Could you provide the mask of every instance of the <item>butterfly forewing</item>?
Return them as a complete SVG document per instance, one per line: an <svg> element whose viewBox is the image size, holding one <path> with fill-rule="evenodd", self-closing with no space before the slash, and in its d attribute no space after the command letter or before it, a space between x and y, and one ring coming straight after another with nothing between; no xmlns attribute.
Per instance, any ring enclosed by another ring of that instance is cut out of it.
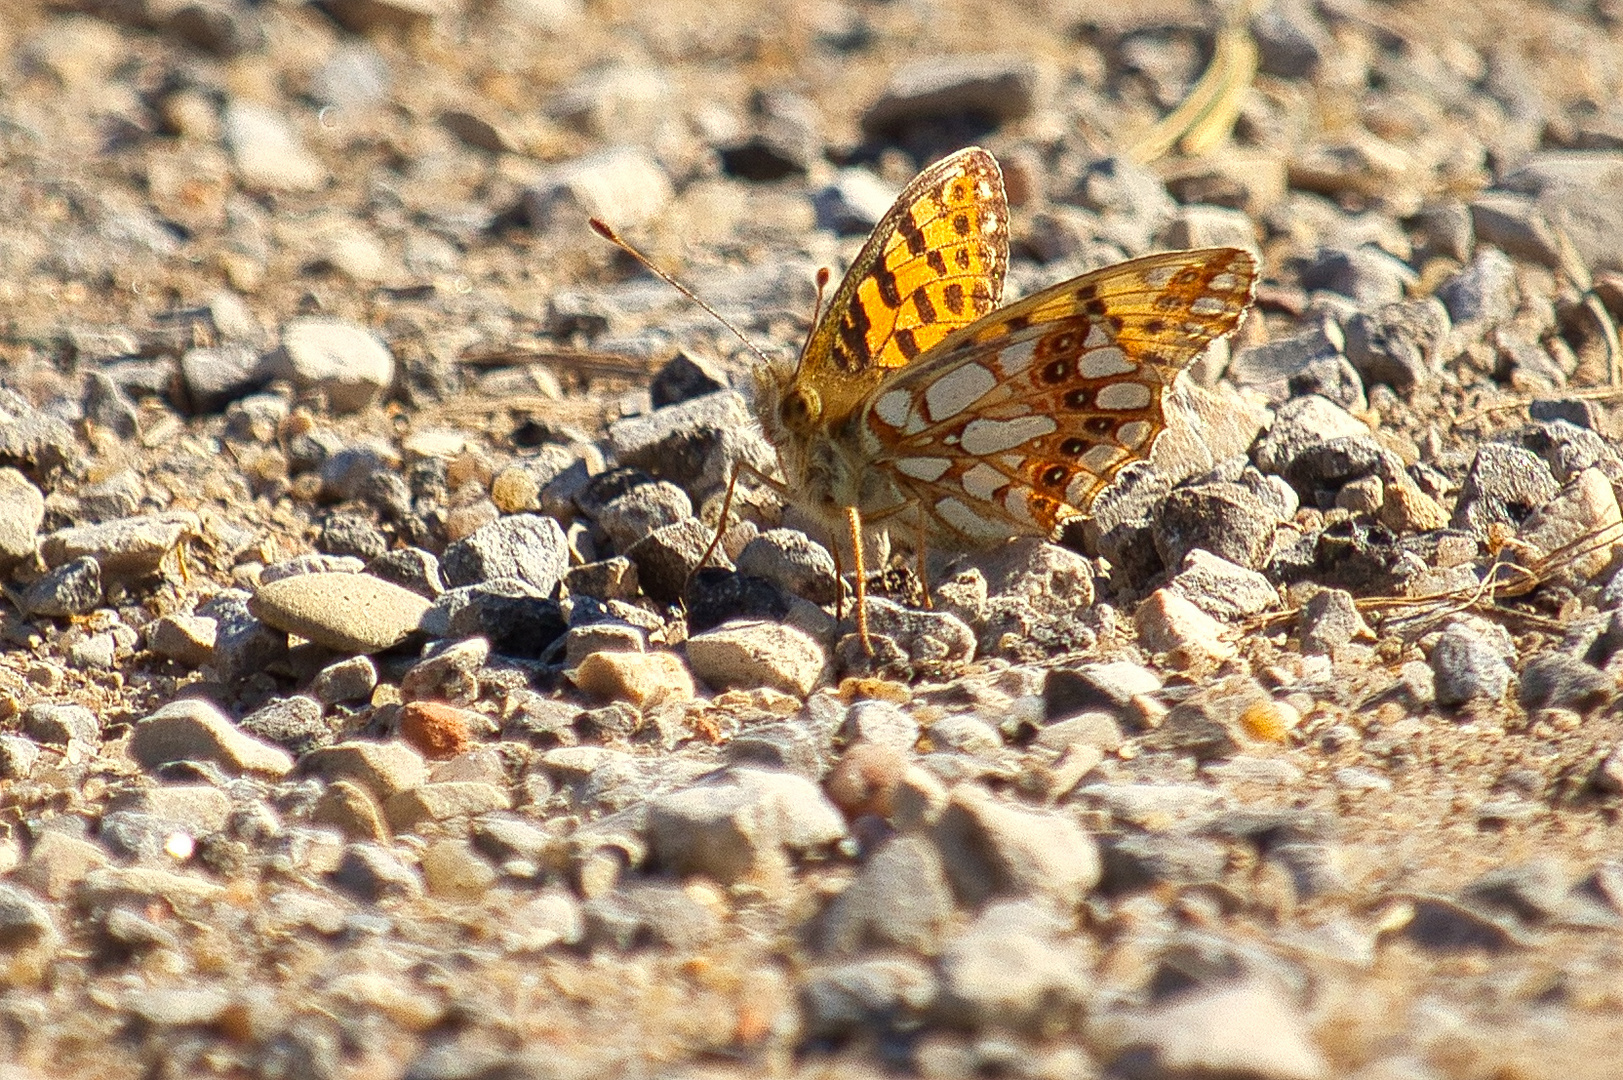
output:
<svg viewBox="0 0 1623 1080"><path fill-rule="evenodd" d="M916 177L877 226L831 300L827 315L814 331L801 360L798 378L820 389L827 419L832 423L846 415L889 370L905 366L957 330L969 325L997 308L1007 264L1007 208L1000 170L989 152L972 147L943 159Z"/></svg>
<svg viewBox="0 0 1623 1080"><path fill-rule="evenodd" d="M863 419L882 449L874 464L891 470L930 523L978 544L1017 534L1050 534L1066 518L1086 513L1095 497L1128 462L1145 459L1165 424L1161 397L1178 373L1214 340L1232 331L1249 305L1257 269L1253 257L1236 248L1159 254L1113 266L1048 288L954 333L912 366L889 376L870 396Z"/></svg>

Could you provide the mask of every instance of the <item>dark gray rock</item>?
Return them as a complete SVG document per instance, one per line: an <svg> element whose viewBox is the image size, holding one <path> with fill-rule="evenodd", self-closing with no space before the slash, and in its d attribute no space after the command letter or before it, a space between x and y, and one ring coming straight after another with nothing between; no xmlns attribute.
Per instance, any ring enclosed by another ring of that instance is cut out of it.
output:
<svg viewBox="0 0 1623 1080"><path fill-rule="evenodd" d="M953 899L939 857L933 846L921 837L903 836L889 840L873 854L854 881L832 901L815 925L814 938L820 951L827 953L852 953L870 949L897 949L928 955L938 952L940 936L954 913Z"/></svg>
<svg viewBox="0 0 1623 1080"><path fill-rule="evenodd" d="M655 410L712 394L729 388L729 381L725 373L715 364L704 357L684 352L679 352L656 373L650 385L650 398Z"/></svg>
<svg viewBox="0 0 1623 1080"><path fill-rule="evenodd" d="M621 952L660 946L678 950L700 949L720 935L722 926L716 912L692 898L680 885L654 881L625 883L608 895L587 900L583 906L586 945L593 948L611 948Z"/></svg>
<svg viewBox="0 0 1623 1080"><path fill-rule="evenodd" d="M56 746L65 746L72 742L93 746L101 742L101 726L95 715L89 709L79 705L41 702L25 708L21 718L21 731L38 743Z"/></svg>
<svg viewBox="0 0 1623 1080"><path fill-rule="evenodd" d="M63 564L29 585L20 598L23 610L29 614L56 617L87 614L102 604L103 592L101 566L95 558L85 556Z"/></svg>
<svg viewBox="0 0 1623 1080"><path fill-rule="evenodd" d="M682 489L666 480L639 485L612 500L599 511L596 520L616 550L622 553L656 530L694 517L691 499Z"/></svg>
<svg viewBox="0 0 1623 1080"><path fill-rule="evenodd" d="M438 558L430 552L414 547L405 547L386 552L372 559L365 567L365 572L383 580L399 585L429 599L437 599L446 589Z"/></svg>
<svg viewBox="0 0 1623 1080"><path fill-rule="evenodd" d="M1131 708L1135 696L1157 694L1162 688L1161 679L1151 670L1129 661L1117 661L1101 664L1088 664L1073 668L1054 668L1047 671L1042 692L1046 719L1053 721L1092 711L1101 711L1118 716Z"/></svg>
<svg viewBox="0 0 1623 1080"><path fill-rule="evenodd" d="M322 704L313 697L294 695L289 697L274 699L243 718L237 725L241 730L284 748L296 756L301 756L310 750L331 744L335 739L333 728L324 718Z"/></svg>
<svg viewBox="0 0 1623 1080"><path fill-rule="evenodd" d="M1434 297L1421 300L1384 305L1369 312L1356 312L1346 323L1346 356L1367 384L1385 383L1404 395L1435 378L1440 360L1439 351L1451 325L1446 308Z"/></svg>
<svg viewBox="0 0 1623 1080"><path fill-rule="evenodd" d="M1418 282L1418 277L1408 265L1378 249L1361 247L1357 248L1321 248L1300 270L1301 285L1310 291L1323 290L1349 297L1361 306L1371 306L1402 301L1407 290Z"/></svg>
<svg viewBox="0 0 1623 1080"><path fill-rule="evenodd" d="M1492 524L1518 526L1536 509L1545 505L1558 494L1560 487L1547 464L1530 451L1503 443L1485 443L1479 446L1458 497L1450 522L1450 528L1465 530L1485 539Z"/></svg>
<svg viewBox="0 0 1623 1080"><path fill-rule="evenodd" d="M1373 640L1374 636L1358 611L1351 593L1341 589L1323 589L1313 594L1303 606L1299 622L1303 653L1328 654L1358 639Z"/></svg>
<svg viewBox="0 0 1623 1080"><path fill-rule="evenodd" d="M1614 699L1617 692L1614 680L1608 675L1579 658L1563 652L1550 651L1530 659L1522 670L1518 697L1523 707L1531 711L1544 708L1560 708L1587 713L1604 706Z"/></svg>
<svg viewBox="0 0 1623 1080"><path fill-rule="evenodd" d="M1224 845L1211 839L1179 833L1124 834L1106 842L1102 851L1103 874L1099 886L1103 892L1116 895L1140 891L1162 885L1195 885L1210 884L1221 880L1227 867L1229 853Z"/></svg>
<svg viewBox="0 0 1623 1080"><path fill-rule="evenodd" d="M883 90L861 117L865 134L893 138L919 126L967 124L982 131L1024 118L1034 109L1038 77L1036 67L1026 58L1013 55L982 54L922 59L905 65L894 72Z"/></svg>
<svg viewBox="0 0 1623 1080"><path fill-rule="evenodd" d="M1052 812L1016 806L1000 801L975 785L963 784L952 791L951 801L931 833L956 896L974 907L996 897L1046 896L1065 909L1078 903L1098 881L1101 872L1098 846L1074 821Z"/></svg>
<svg viewBox="0 0 1623 1080"><path fill-rule="evenodd" d="M676 603L682 599L688 582L713 538L714 530L694 518L688 519L657 529L627 549L624 554L637 568L638 579L646 596L663 603ZM707 565L728 569L731 565L718 545Z"/></svg>
<svg viewBox="0 0 1623 1080"><path fill-rule="evenodd" d="M1234 620L1255 616L1279 605L1279 594L1271 582L1261 573L1241 566L1199 548L1193 548L1185 557L1182 568L1168 585L1207 613L1219 619Z"/></svg>
<svg viewBox="0 0 1623 1080"><path fill-rule="evenodd" d="M1333 49L1334 45L1315 8L1301 0L1275 0L1251 17L1250 29L1257 45L1259 70L1268 75L1290 79L1309 79L1317 70L1325 54Z"/></svg>
<svg viewBox="0 0 1623 1080"><path fill-rule="evenodd" d="M531 514L521 514L501 518L481 528L468 537L449 546L441 557L441 566L448 583L453 587L474 585L500 578L513 578L527 583L539 596L548 596L556 589L569 565L568 546L562 531L554 519Z"/></svg>
<svg viewBox="0 0 1623 1080"><path fill-rule="evenodd" d="M493 650L511 657L536 658L568 631L559 601L537 595L529 583L515 578L501 578L447 590L422 617L422 631L432 637L458 639L479 637L487 640Z"/></svg>
<svg viewBox="0 0 1623 1080"><path fill-rule="evenodd" d="M797 530L780 528L763 532L748 543L737 558L738 573L766 579L775 583L788 592L820 605L832 604L839 595L840 583L836 577L833 557L825 547Z"/></svg>
<svg viewBox="0 0 1623 1080"><path fill-rule="evenodd" d="M1470 323L1488 325L1496 325L1507 320L1514 314L1518 300L1514 267L1508 256L1496 248L1483 246L1469 265L1439 286L1435 292L1455 324Z"/></svg>
<svg viewBox="0 0 1623 1080"><path fill-rule="evenodd" d="M1499 700L1508 689L1512 674L1501 645L1489 642L1472 624L1457 619L1446 628L1433 649L1430 661L1435 680L1435 696L1439 705L1454 706L1476 699Z"/></svg>
<svg viewBox="0 0 1623 1080"><path fill-rule="evenodd" d="M1242 567L1255 570L1265 565L1272 551L1274 534L1278 523L1272 511L1248 488L1237 484L1210 483L1175 489L1155 516L1154 540L1164 566L1181 566L1192 550L1201 549Z"/></svg>
<svg viewBox="0 0 1623 1080"><path fill-rule="evenodd" d="M324 523L317 545L319 550L329 555L353 557L365 561L374 560L385 553L389 546L388 539L378 527L366 518L355 514L334 514Z"/></svg>
<svg viewBox="0 0 1623 1080"><path fill-rule="evenodd" d="M415 898L423 893L423 882L418 870L405 862L386 846L368 842L354 842L345 847L340 863L330 876L334 887L365 903Z"/></svg>

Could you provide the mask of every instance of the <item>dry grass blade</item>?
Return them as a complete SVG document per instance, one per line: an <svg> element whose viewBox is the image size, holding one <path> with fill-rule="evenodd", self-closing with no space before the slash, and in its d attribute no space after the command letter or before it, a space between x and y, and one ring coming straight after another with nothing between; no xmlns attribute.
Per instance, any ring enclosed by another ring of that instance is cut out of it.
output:
<svg viewBox="0 0 1623 1080"><path fill-rule="evenodd" d="M1258 52L1248 27L1249 5L1241 5L1233 11L1218 36L1211 63L1179 106L1144 133L1125 151L1131 159L1145 165L1164 156L1176 147L1189 156L1204 155L1226 142L1257 72Z"/></svg>
<svg viewBox="0 0 1623 1080"><path fill-rule="evenodd" d="M1414 596L1379 596L1356 598L1353 602L1361 614L1405 614L1432 622L1460 612L1469 611L1513 617L1546 630L1559 631L1566 629L1562 621L1524 612L1497 607L1499 600L1525 596L1588 556L1623 541L1623 522L1598 527L1525 566L1497 556L1476 586ZM1273 629L1296 621L1303 609L1294 607L1250 619L1242 625L1244 632Z"/></svg>

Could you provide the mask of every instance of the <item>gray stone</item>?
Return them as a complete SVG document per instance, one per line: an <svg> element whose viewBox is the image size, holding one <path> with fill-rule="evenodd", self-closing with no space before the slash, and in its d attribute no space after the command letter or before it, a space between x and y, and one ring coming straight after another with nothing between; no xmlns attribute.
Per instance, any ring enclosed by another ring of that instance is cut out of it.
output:
<svg viewBox="0 0 1623 1080"><path fill-rule="evenodd" d="M1182 568L1168 585L1213 617L1230 621L1251 617L1278 607L1280 602L1278 592L1265 576L1254 570L1243 567L1197 547L1190 550L1184 559Z"/></svg>
<svg viewBox="0 0 1623 1080"><path fill-rule="evenodd" d="M101 605L103 598L103 586L100 565L91 557L82 557L60 565L28 586L20 598L21 607L27 614L51 617L64 617L87 614Z"/></svg>
<svg viewBox="0 0 1623 1080"><path fill-rule="evenodd" d="M1321 248L1300 271L1301 286L1309 290L1327 290L1350 298L1362 307L1402 301L1407 290L1418 284L1418 275L1408 265L1380 250L1369 247L1353 248Z"/></svg>
<svg viewBox="0 0 1623 1080"><path fill-rule="evenodd" d="M431 600L435 599L446 589L438 558L429 552L413 546L389 551L373 559L365 568L370 575L399 585Z"/></svg>
<svg viewBox="0 0 1623 1080"><path fill-rule="evenodd" d="M199 413L218 412L253 390L265 380L263 357L257 349L245 342L224 342L218 345L194 347L186 350L181 356L179 368L191 409Z"/></svg>
<svg viewBox="0 0 1623 1080"><path fill-rule="evenodd" d="M14 734L2 734L0 738L0 779L15 780L27 780L40 756L40 748L33 740Z"/></svg>
<svg viewBox="0 0 1623 1080"><path fill-rule="evenodd" d="M761 621L735 621L690 637L685 646L685 655L694 674L716 689L751 689L763 686L801 697L806 696L822 677L828 662L821 645L808 634L791 626Z"/></svg>
<svg viewBox="0 0 1623 1080"><path fill-rule="evenodd" d="M1374 635L1359 612L1350 593L1340 589L1322 589L1312 595L1303 606L1299 620L1302 648L1305 653L1329 654L1357 639L1374 640Z"/></svg>
<svg viewBox="0 0 1623 1080"><path fill-rule="evenodd" d="M883 955L836 964L808 967L799 985L800 1004L807 1035L814 1038L841 1039L895 1028L913 1032L937 998L937 981L929 966L910 958Z"/></svg>
<svg viewBox="0 0 1623 1080"><path fill-rule="evenodd" d="M1068 1028L1079 1022L1090 991L1086 950L1070 933L1069 923L1048 905L1029 899L990 904L976 921L946 947L940 960L941 994L935 1009L947 1022L972 1028L1037 1032Z"/></svg>
<svg viewBox="0 0 1623 1080"><path fill-rule="evenodd" d="M310 152L285 118L268 107L247 101L231 100L222 114L222 136L231 153L238 176L247 188L264 191L315 191L327 183L328 175L320 160Z"/></svg>
<svg viewBox="0 0 1623 1080"><path fill-rule="evenodd" d="M833 558L827 549L798 530L775 529L759 534L747 544L737 559L737 571L774 582L787 591L820 606L833 603L840 593Z"/></svg>
<svg viewBox="0 0 1623 1080"><path fill-rule="evenodd" d="M1250 28L1257 45L1259 70L1266 74L1287 79L1304 79L1312 77L1317 71L1324 56L1334 51L1335 44L1314 7L1299 0L1274 0L1251 15Z"/></svg>
<svg viewBox="0 0 1623 1080"><path fill-rule="evenodd" d="M1524 708L1531 711L1547 708L1558 708L1587 713L1604 706L1615 698L1617 691L1613 678L1577 657L1562 652L1550 651L1529 660L1521 673L1519 699Z"/></svg>
<svg viewBox="0 0 1623 1080"><path fill-rule="evenodd" d="M1435 681L1435 697L1439 705L1454 706L1479 698L1495 701L1504 696L1513 675L1501 648L1489 643L1471 624L1461 620L1455 620L1446 627L1432 651L1430 661Z"/></svg>
<svg viewBox="0 0 1623 1080"><path fill-rule="evenodd" d="M1048 811L1018 807L1000 801L978 787L965 784L953 790L950 803L932 833L955 893L966 903L977 906L995 897L1042 896L1066 908L1078 904L1099 880L1101 869L1097 844L1070 819Z"/></svg>
<svg viewBox="0 0 1623 1080"><path fill-rule="evenodd" d="M272 378L286 378L300 389L321 392L334 412L349 413L361 411L379 400L390 388L395 378L395 362L387 346L367 329L346 321L327 318L308 317L292 320L283 328L281 347L266 357L265 370Z"/></svg>
<svg viewBox="0 0 1623 1080"><path fill-rule="evenodd" d="M322 703L311 696L294 695L286 698L273 699L243 718L238 725L243 732L281 747L295 755L301 756L316 748L330 744L334 739L333 726L324 719Z"/></svg>
<svg viewBox="0 0 1623 1080"><path fill-rule="evenodd" d="M1619 191L1623 189L1623 153L1607 150L1541 150L1528 156L1518 167L1501 177L1497 186L1505 191L1532 196L1545 219L1560 223L1585 264L1592 269L1623 269L1623 259L1618 254L1623 248L1623 216L1619 212Z"/></svg>
<svg viewBox="0 0 1623 1080"><path fill-rule="evenodd" d="M517 578L498 578L479 584L450 589L441 595L423 616L420 629L430 637L454 639L483 638L493 651L509 656L537 658L566 632L567 628L559 602L536 595L534 586Z"/></svg>
<svg viewBox="0 0 1623 1080"><path fill-rule="evenodd" d="M44 517L45 501L41 491L17 470L7 467L0 469L0 566L6 566L33 555L39 542L37 534Z"/></svg>
<svg viewBox="0 0 1623 1080"><path fill-rule="evenodd" d="M48 745L65 746L72 742L93 746L101 742L101 727L95 715L87 708L78 705L41 702L30 706L22 713L21 731L37 742Z"/></svg>
<svg viewBox="0 0 1623 1080"><path fill-rule="evenodd" d="M695 519L692 518L658 529L632 546L624 553L636 567L643 591L650 598L663 603L675 603L682 600L687 582L710 544L714 530ZM728 565L718 547L712 554L710 566L724 566Z"/></svg>
<svg viewBox="0 0 1623 1080"><path fill-rule="evenodd" d="M268 626L249 612L250 595L234 590L227 590L217 594L198 606L197 615L215 622L215 632L211 661L221 679L228 683L251 676L286 658L288 651L287 634Z"/></svg>
<svg viewBox="0 0 1623 1080"><path fill-rule="evenodd" d="M1111 1041L1121 1048L1112 1067L1126 1075L1165 1077L1225 1076L1240 1080L1326 1080L1334 1074L1313 1040L1307 1015L1271 983L1256 977L1195 988L1170 998L1137 1015L1121 1015L1113 1028Z"/></svg>
<svg viewBox="0 0 1623 1080"><path fill-rule="evenodd" d="M1155 515L1153 536L1164 566L1180 567L1191 551L1199 548L1244 568L1256 570L1265 565L1273 551L1274 535L1278 523L1270 507L1246 487L1238 484L1210 483L1175 489Z"/></svg>
<svg viewBox="0 0 1623 1080"><path fill-rule="evenodd" d="M1370 312L1355 313L1346 323L1346 356L1366 384L1385 383L1404 395L1435 378L1440 360L1440 348L1451 326L1446 308L1434 297L1421 300L1384 305Z"/></svg>
<svg viewBox="0 0 1623 1080"><path fill-rule="evenodd" d="M304 755L300 762L300 774L329 780L348 779L360 784L380 803L399 793L416 787L428 781L428 767L422 755L404 742L396 741L381 743L356 740L316 749Z"/></svg>
<svg viewBox="0 0 1623 1080"><path fill-rule="evenodd" d="M906 752L912 751L920 736L920 724L894 703L878 700L854 702L847 710L838 735L847 744L866 742L891 747Z"/></svg>
<svg viewBox="0 0 1623 1080"><path fill-rule="evenodd" d="M213 659L218 627L218 620L198 615L176 614L161 617L149 625L146 637L148 649L157 655L194 668L207 664Z"/></svg>
<svg viewBox="0 0 1623 1080"><path fill-rule="evenodd" d="M67 423L56 416L36 408L23 396L10 388L0 388L0 464L15 466L36 479L53 472L78 455L79 445Z"/></svg>
<svg viewBox="0 0 1623 1080"><path fill-rule="evenodd" d="M974 632L957 617L945 612L915 610L881 597L869 595L867 599L867 615L871 634L890 639L910 664L927 666L968 661L974 657L977 642Z"/></svg>
<svg viewBox="0 0 1623 1080"><path fill-rule="evenodd" d="M258 584L262 587L284 579L304 574L321 573L345 573L352 574L361 572L364 566L363 560L350 556L339 556L317 553L309 553L288 559L266 566L259 576Z"/></svg>
<svg viewBox="0 0 1623 1080"><path fill-rule="evenodd" d="M1103 850L1101 891L1117 895L1165 885L1185 886L1211 884L1221 880L1228 866L1228 852L1224 845L1206 838L1178 833L1123 834L1106 843Z"/></svg>
<svg viewBox="0 0 1623 1080"><path fill-rule="evenodd" d="M1437 287L1436 296L1443 304L1454 324L1496 325L1507 320L1514 314L1518 301L1514 267L1509 257L1495 247L1482 247L1469 265Z"/></svg>
<svg viewBox="0 0 1623 1080"><path fill-rule="evenodd" d="M340 652L367 654L390 648L417 630L430 606L428 599L399 586L364 574L315 573L293 576L262 586L249 603L249 611L268 625Z"/></svg>
<svg viewBox="0 0 1623 1080"><path fill-rule="evenodd" d="M491 654L490 642L479 636L438 645L399 679L402 698L407 701L428 700L441 700L458 703L471 703L479 694L478 674L488 662Z"/></svg>
<svg viewBox="0 0 1623 1080"><path fill-rule="evenodd" d="M1163 682L1152 670L1126 660L1083 665L1073 668L1056 668L1048 670L1043 687L1044 712L1047 720L1057 720L1088 711L1103 711L1117 716L1132 708L1137 697L1159 693Z"/></svg>
<svg viewBox="0 0 1623 1080"><path fill-rule="evenodd" d="M610 947L623 952L645 947L660 946L683 951L700 949L719 936L723 927L716 913L675 884L651 881L625 884L606 896L590 899L583 905L585 943L593 947Z"/></svg>
<svg viewBox="0 0 1623 1080"><path fill-rule="evenodd" d="M166 705L136 724L129 746L130 755L145 768L154 769L169 762L188 761L209 761L232 773L257 773L280 777L292 769L292 759L285 751L239 730L218 708L207 702L193 699L182 699Z"/></svg>
<svg viewBox="0 0 1623 1080"><path fill-rule="evenodd" d="M856 879L834 899L820 920L815 933L821 951L850 953L870 949L893 948L925 954L937 952L939 938L954 912L952 896L936 850L924 838L903 836L887 841L868 861Z"/></svg>
<svg viewBox="0 0 1623 1080"><path fill-rule="evenodd" d="M597 521L617 551L624 551L657 529L693 517L692 501L682 489L666 480L637 486L612 500L598 512Z"/></svg>
<svg viewBox="0 0 1623 1080"><path fill-rule="evenodd" d="M0 881L0 953L14 953L53 943L60 938L49 908L23 890Z"/></svg>
<svg viewBox="0 0 1623 1080"><path fill-rule="evenodd" d="M104 575L110 577L133 577L153 573L185 537L198 535L201 521L196 513L189 511L170 511L63 529L46 536L41 543L40 553L48 566L58 567L77 559L90 557L98 563Z"/></svg>
<svg viewBox="0 0 1623 1080"><path fill-rule="evenodd" d="M355 842L345 847L341 863L332 874L333 886L365 903L409 899L419 896L425 891L420 873L385 846L368 842Z"/></svg>
<svg viewBox="0 0 1623 1080"><path fill-rule="evenodd" d="M654 376L649 388L651 402L655 410L705 396L729 388L730 383L725 371L704 356L681 351L666 362Z"/></svg>
<svg viewBox="0 0 1623 1080"><path fill-rule="evenodd" d="M1273 424L1254 446L1252 456L1258 469L1265 473L1284 475L1290 463L1310 447L1324 442L1346 438L1367 438L1371 435L1368 426L1331 401L1317 394L1288 400L1276 412Z"/></svg>
<svg viewBox="0 0 1623 1080"><path fill-rule="evenodd" d="M453 587L473 585L501 578L515 578L528 584L538 596L547 597L556 589L569 565L568 546L562 531L554 519L531 514L521 514L501 518L481 528L470 536L449 546L441 558L441 566L447 581Z"/></svg>
<svg viewBox="0 0 1623 1080"><path fill-rule="evenodd" d="M731 883L780 865L786 852L799 852L831 844L846 835L842 817L816 786L802 776L735 766L712 781L655 798L648 808L647 837L653 857L662 866L675 873L703 873L723 883Z"/></svg>
<svg viewBox="0 0 1623 1080"><path fill-rule="evenodd" d="M1001 124L1023 119L1035 108L1039 78L1037 68L1025 56L986 54L922 59L898 68L862 117L863 130L872 135L894 136L915 125L966 117Z"/></svg>
<svg viewBox="0 0 1623 1080"><path fill-rule="evenodd" d="M319 701L326 704L368 700L377 685L378 677L376 666L369 658L362 656L340 661L323 668L311 682L310 693Z"/></svg>
<svg viewBox="0 0 1623 1080"><path fill-rule="evenodd" d="M1465 530L1485 539L1492 524L1518 526L1538 508L1554 500L1560 489L1548 465L1530 451L1503 443L1484 443L1478 447L1470 469L1462 486L1450 522L1450 528Z"/></svg>

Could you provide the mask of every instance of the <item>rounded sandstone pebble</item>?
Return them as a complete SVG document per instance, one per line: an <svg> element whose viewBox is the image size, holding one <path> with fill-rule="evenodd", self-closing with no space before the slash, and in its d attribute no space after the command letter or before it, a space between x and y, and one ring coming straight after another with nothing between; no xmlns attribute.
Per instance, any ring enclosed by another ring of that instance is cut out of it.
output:
<svg viewBox="0 0 1623 1080"><path fill-rule="evenodd" d="M888 818L892 812L894 792L909 761L907 754L892 746L871 742L858 742L849 747L832 769L825 783L826 790L830 800L851 818L869 813Z"/></svg>
<svg viewBox="0 0 1623 1080"><path fill-rule="evenodd" d="M368 654L390 648L418 628L421 618L431 605L429 600L398 585L361 573L319 572L283 578L261 587L249 603L250 612L268 625L343 653Z"/></svg>
<svg viewBox="0 0 1623 1080"><path fill-rule="evenodd" d="M469 749L473 743L470 725L462 709L438 702L418 701L405 704L400 711L398 731L401 738L430 759L446 759L458 756Z"/></svg>

